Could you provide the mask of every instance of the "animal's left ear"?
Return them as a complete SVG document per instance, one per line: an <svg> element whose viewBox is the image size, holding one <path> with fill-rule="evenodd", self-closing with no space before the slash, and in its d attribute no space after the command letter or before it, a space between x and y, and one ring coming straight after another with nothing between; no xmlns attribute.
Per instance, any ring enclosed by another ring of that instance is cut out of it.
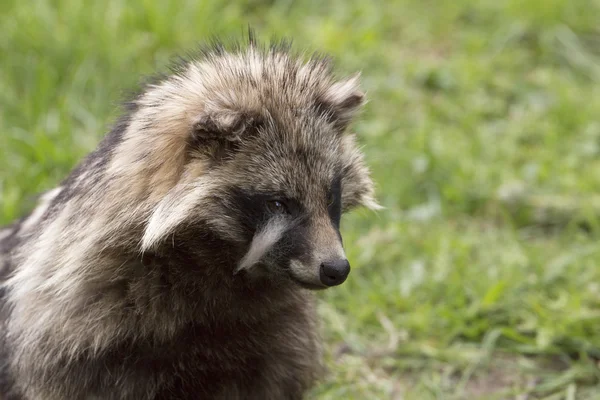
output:
<svg viewBox="0 0 600 400"><path fill-rule="evenodd" d="M337 126L341 130L345 129L365 102L365 94L360 90L359 83L359 73L354 76L345 80L333 83L323 94L317 101L317 109Z"/></svg>
<svg viewBox="0 0 600 400"><path fill-rule="evenodd" d="M192 128L194 137L198 139L210 139L223 140L233 142L240 140L244 134L250 129L258 124L258 119L250 113L242 111L232 110L218 110L220 111L205 112L195 117Z"/></svg>

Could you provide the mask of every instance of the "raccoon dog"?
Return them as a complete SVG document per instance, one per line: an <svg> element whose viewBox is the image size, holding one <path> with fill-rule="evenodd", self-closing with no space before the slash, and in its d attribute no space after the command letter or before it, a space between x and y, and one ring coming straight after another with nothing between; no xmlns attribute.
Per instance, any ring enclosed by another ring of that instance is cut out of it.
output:
<svg viewBox="0 0 600 400"><path fill-rule="evenodd" d="M214 45L174 69L173 73L146 85L125 108L125 116L60 186L44 195L36 209L27 217L0 232L0 264L3 268L0 389L3 399L301 399L320 372L319 348L312 291L342 284L350 271L339 232L341 213L358 206L377 208L368 171L347 126L364 101L357 77L336 80L326 59L315 56L306 61L292 53L287 45L259 46L252 37L246 44L229 47Z"/></svg>

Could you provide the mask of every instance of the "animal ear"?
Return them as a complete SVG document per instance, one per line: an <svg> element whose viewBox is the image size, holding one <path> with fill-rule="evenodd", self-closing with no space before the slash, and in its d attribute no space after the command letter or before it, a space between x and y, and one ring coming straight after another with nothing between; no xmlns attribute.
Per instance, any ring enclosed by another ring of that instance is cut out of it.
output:
<svg viewBox="0 0 600 400"><path fill-rule="evenodd" d="M193 134L196 139L207 139L224 140L232 142L239 141L245 133L251 128L256 126L259 122L257 117L245 112L233 110L221 110L214 112L208 112L198 115L193 121Z"/></svg>
<svg viewBox="0 0 600 400"><path fill-rule="evenodd" d="M342 130L344 130L365 102L365 94L359 89L359 74L348 79L332 84L320 98L317 102L317 109L332 122Z"/></svg>

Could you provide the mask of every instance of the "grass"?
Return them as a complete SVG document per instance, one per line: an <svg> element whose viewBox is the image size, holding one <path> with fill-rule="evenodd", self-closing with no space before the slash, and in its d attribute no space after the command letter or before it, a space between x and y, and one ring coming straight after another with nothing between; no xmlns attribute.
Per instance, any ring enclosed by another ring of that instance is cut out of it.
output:
<svg viewBox="0 0 600 400"><path fill-rule="evenodd" d="M330 372L311 396L316 399L600 399L600 193L600 29L600 3L596 0L508 0L504 1L358 0L251 0L226 3L215 0L170 2L109 0L98 3L64 0L27 2L4 0L0 4L0 223L7 223L32 207L32 196L57 184L84 154L91 150L115 118L122 91L134 88L140 76L163 68L171 57L213 34L239 36L249 23L263 36L290 36L298 47L332 52L342 72L361 70L370 101L361 121L354 125L371 165L384 212L357 211L344 220L343 231L354 270L347 284L319 295Z"/></svg>

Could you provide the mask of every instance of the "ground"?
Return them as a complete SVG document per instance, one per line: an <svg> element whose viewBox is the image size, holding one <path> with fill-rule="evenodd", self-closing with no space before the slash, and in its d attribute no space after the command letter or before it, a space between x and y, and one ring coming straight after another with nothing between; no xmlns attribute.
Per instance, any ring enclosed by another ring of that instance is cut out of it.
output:
<svg viewBox="0 0 600 400"><path fill-rule="evenodd" d="M0 10L0 223L7 223L32 207L34 195L57 184L83 155L92 149L113 121L124 92L133 89L141 76L164 68L170 58L214 34L239 37L250 24L262 38L289 36L298 48L332 53L342 74L360 70L369 101L361 120L354 125L373 171L383 212L357 211L343 220L343 232L353 270L346 284L318 295L329 370L311 399L600 399L600 219L600 28L600 3L596 0L507 0L503 1L361 0L252 0L231 2L184 0L175 2L108 0L100 2L38 0L34 2L2 0Z"/></svg>

